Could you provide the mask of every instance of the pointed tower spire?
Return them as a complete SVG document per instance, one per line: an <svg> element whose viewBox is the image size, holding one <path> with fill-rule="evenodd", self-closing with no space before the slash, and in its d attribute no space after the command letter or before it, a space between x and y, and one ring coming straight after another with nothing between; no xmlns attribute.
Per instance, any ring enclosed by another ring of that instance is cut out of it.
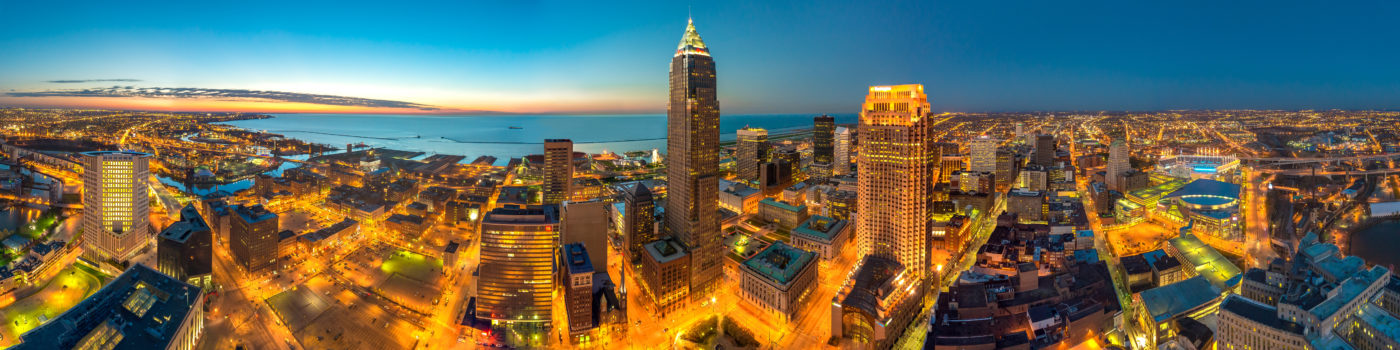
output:
<svg viewBox="0 0 1400 350"><path fill-rule="evenodd" d="M693 24L693 19L688 18L688 22L686 30L678 46L676 56L693 54L709 56L709 52Z"/></svg>

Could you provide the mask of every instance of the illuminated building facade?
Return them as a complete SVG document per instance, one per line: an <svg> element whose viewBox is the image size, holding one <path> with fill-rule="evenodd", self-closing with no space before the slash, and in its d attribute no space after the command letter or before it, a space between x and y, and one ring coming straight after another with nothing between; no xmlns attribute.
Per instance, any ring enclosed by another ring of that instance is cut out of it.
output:
<svg viewBox="0 0 1400 350"><path fill-rule="evenodd" d="M1109 189L1121 192L1126 192L1123 176L1130 169L1128 149L1126 144L1120 137L1112 141L1109 148L1109 155L1106 167L1105 181Z"/></svg>
<svg viewBox="0 0 1400 350"><path fill-rule="evenodd" d="M668 233L683 243L690 252L690 291L692 299L704 298L715 288L722 272L718 209L719 151L719 122L720 110L716 92L716 74L714 61L691 21L688 25L671 63L669 82L667 168L668 196L665 221Z"/></svg>
<svg viewBox="0 0 1400 350"><path fill-rule="evenodd" d="M149 208L148 180L150 176L149 167L149 154L125 151L98 151L81 153L84 166L83 179L84 188L83 199L84 206L82 224L85 251L88 256L99 259L110 259L114 261L127 261L151 242L153 236L148 222Z"/></svg>
<svg viewBox="0 0 1400 350"><path fill-rule="evenodd" d="M909 270L909 275L918 278L924 277L929 263L926 250L931 224L935 180L941 151L929 141L932 130L928 115L930 106L921 85L871 86L860 116L859 142L861 149L858 159L857 238L860 256L876 256L894 260Z"/></svg>
<svg viewBox="0 0 1400 350"><path fill-rule="evenodd" d="M559 237L559 216L557 207L553 205L527 207L509 206L488 211L481 225L481 241L477 295L477 318L490 320L497 325L513 326L515 330L533 334L547 334L552 318L553 292L555 288L554 259Z"/></svg>
<svg viewBox="0 0 1400 350"><path fill-rule="evenodd" d="M643 244L656 239L655 205L651 191L644 184L634 182L624 194L624 209L622 229L627 263L633 263L639 259Z"/></svg>
<svg viewBox="0 0 1400 350"><path fill-rule="evenodd" d="M832 173L836 176L842 176L850 173L850 159L852 150L852 134L850 129L845 127L837 127L834 132L833 151L833 164Z"/></svg>
<svg viewBox="0 0 1400 350"><path fill-rule="evenodd" d="M170 225L159 234L157 267L159 271L172 277L202 288L212 288L212 263L213 255L212 248L213 242L212 231L196 208L191 203L181 211L180 220Z"/></svg>
<svg viewBox="0 0 1400 350"><path fill-rule="evenodd" d="M767 161L767 156L770 146L767 139L768 134L765 129L745 127L736 131L737 139L735 159L737 167L737 175L740 180L749 181L757 181L759 173L759 165Z"/></svg>
<svg viewBox="0 0 1400 350"><path fill-rule="evenodd" d="M834 118L828 115L814 117L814 126L812 139L813 143L812 157L813 161L812 169L810 177L816 179L824 179L832 176L832 166L834 159L834 132L835 127Z"/></svg>
<svg viewBox="0 0 1400 350"><path fill-rule="evenodd" d="M996 169L996 162L997 150L1000 140L988 137L984 135L969 140L970 162L969 170L975 172L982 172L995 173Z"/></svg>
<svg viewBox="0 0 1400 350"><path fill-rule="evenodd" d="M233 206L232 210L233 215L230 221L230 250L236 263L249 272L263 272L275 268L278 255L278 244L279 220L278 215L267 210L262 205L244 206Z"/></svg>
<svg viewBox="0 0 1400 350"><path fill-rule="evenodd" d="M571 198L571 189L573 174L573 142L568 139L546 139L544 145L543 202L547 204L558 204Z"/></svg>
<svg viewBox="0 0 1400 350"><path fill-rule="evenodd" d="M1031 160L1032 164L1048 167L1054 165L1055 151L1055 139L1053 135L1044 134L1040 134L1035 137L1034 152Z"/></svg>

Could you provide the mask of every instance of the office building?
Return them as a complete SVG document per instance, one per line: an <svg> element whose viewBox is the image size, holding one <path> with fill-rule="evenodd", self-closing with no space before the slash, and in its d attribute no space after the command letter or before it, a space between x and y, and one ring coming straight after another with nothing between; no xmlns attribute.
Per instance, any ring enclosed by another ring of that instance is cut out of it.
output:
<svg viewBox="0 0 1400 350"><path fill-rule="evenodd" d="M722 272L718 209L719 151L719 123L720 109L716 93L716 73L714 61L691 21L688 25L671 63L670 72L670 99L668 103L667 171L668 193L665 221L668 233L684 244L691 257L690 295L696 299L707 297L717 284Z"/></svg>
<svg viewBox="0 0 1400 350"><path fill-rule="evenodd" d="M860 116L859 143L862 147L858 160L857 237L859 256L874 256L894 260L908 270L910 278L922 280L928 268L927 251L931 220L935 178L940 151L930 143L932 130L928 115L930 106L921 85L871 86Z"/></svg>
<svg viewBox="0 0 1400 350"><path fill-rule="evenodd" d="M159 271L177 279L198 287L207 289L212 287L212 275L213 243L212 230L192 203L183 208L180 215L180 220L172 224L160 233L157 246L157 267Z"/></svg>
<svg viewBox="0 0 1400 350"><path fill-rule="evenodd" d="M984 135L974 138L968 142L969 146L970 160L969 170L976 172L984 172L993 173L997 170L996 166L997 148L1001 141Z"/></svg>
<svg viewBox="0 0 1400 350"><path fill-rule="evenodd" d="M834 118L828 115L814 117L814 124L812 140L813 143L811 172L808 177L820 180L824 180L832 175L832 166L834 159L834 133L835 129Z"/></svg>
<svg viewBox="0 0 1400 350"><path fill-rule="evenodd" d="M1109 189L1121 192L1127 192L1123 177L1130 169L1128 147L1122 138L1116 138L1111 143L1109 149L1109 155L1106 167L1105 181Z"/></svg>
<svg viewBox="0 0 1400 350"><path fill-rule="evenodd" d="M570 201L562 204L560 225L561 243L565 244L580 243L590 248L597 247L603 247L589 250L589 261L598 266L607 266L607 251L609 220L607 215L609 203L599 200L590 200L588 201Z"/></svg>
<svg viewBox="0 0 1400 350"><path fill-rule="evenodd" d="M772 244L760 252L740 264L742 299L756 306L763 311L765 316L772 316L780 321L789 322L795 319L803 304L814 288L818 273L817 271L816 254L789 245L780 241Z"/></svg>
<svg viewBox="0 0 1400 350"><path fill-rule="evenodd" d="M770 146L767 139L767 130L760 128L745 127L737 131L736 152L734 156L738 179L745 181L758 181L759 165L767 161Z"/></svg>
<svg viewBox="0 0 1400 350"><path fill-rule="evenodd" d="M185 350L197 349L203 330L204 289L177 280L139 263L131 266L109 283L65 312L20 336L20 343L10 348L15 350L46 349L152 349Z"/></svg>
<svg viewBox="0 0 1400 350"><path fill-rule="evenodd" d="M571 188L573 181L573 142L568 139L547 139L544 144L544 148L543 197L543 204L557 204L570 199L573 192Z"/></svg>
<svg viewBox="0 0 1400 350"><path fill-rule="evenodd" d="M915 286L917 279L910 271L894 260L867 254L854 266L849 278L845 281L832 300L830 323L832 327L830 334L853 341L862 348L890 349L903 334L918 313L917 306L925 290Z"/></svg>
<svg viewBox="0 0 1400 350"><path fill-rule="evenodd" d="M830 261L839 257L841 253L841 249L848 240L850 228L847 221L819 215L813 215L791 231L791 244L799 249L815 252L823 261Z"/></svg>
<svg viewBox="0 0 1400 350"><path fill-rule="evenodd" d="M691 257L677 240L669 237L644 244L644 253L641 275L647 291L658 315L663 317L680 309L685 305L690 285L690 270Z"/></svg>
<svg viewBox="0 0 1400 350"><path fill-rule="evenodd" d="M1048 167L1054 165L1055 151L1055 139L1053 135L1044 134L1040 134L1035 137L1034 152L1031 160L1032 164Z"/></svg>
<svg viewBox="0 0 1400 350"><path fill-rule="evenodd" d="M833 165L832 172L834 176L843 176L850 174L851 153L853 150L851 129L844 127L837 127L834 132L833 151Z"/></svg>
<svg viewBox="0 0 1400 350"><path fill-rule="evenodd" d="M622 234L624 243L626 260L630 263L636 263L641 257L642 245L656 239L655 205L650 191L643 183L638 182L630 185L624 192L624 208L622 228Z"/></svg>
<svg viewBox="0 0 1400 350"><path fill-rule="evenodd" d="M940 157L938 176L937 182L950 183L954 173L965 170L966 166L964 158L960 155L954 154L945 154Z"/></svg>
<svg viewBox="0 0 1400 350"><path fill-rule="evenodd" d="M231 208L232 216L230 223L230 250L236 263L250 273L269 272L276 267L279 225L279 219L278 215L267 210L261 205L246 206L238 205Z"/></svg>
<svg viewBox="0 0 1400 350"><path fill-rule="evenodd" d="M998 151L996 154L996 171L994 172L995 186L998 192L1003 192L1010 188L1019 175L1019 159L1013 152L1005 151Z"/></svg>
<svg viewBox="0 0 1400 350"><path fill-rule="evenodd" d="M559 237L559 215L557 205L545 205L528 207L510 206L495 209L487 213L481 224L479 275L477 290L477 317L525 334L548 334L552 317L553 293L556 281L553 275L554 259Z"/></svg>
<svg viewBox="0 0 1400 350"><path fill-rule="evenodd" d="M570 336L581 334L593 328L593 285L595 269L585 245L581 243L565 243L559 251L560 271L561 282L564 286L564 301Z"/></svg>
<svg viewBox="0 0 1400 350"><path fill-rule="evenodd" d="M150 177L149 166L149 154L124 151L81 152L83 165L83 204L82 229L84 233L83 243L86 255L97 261L103 260L117 262L125 261L132 258L152 241L151 227L148 222L149 208L148 182Z"/></svg>

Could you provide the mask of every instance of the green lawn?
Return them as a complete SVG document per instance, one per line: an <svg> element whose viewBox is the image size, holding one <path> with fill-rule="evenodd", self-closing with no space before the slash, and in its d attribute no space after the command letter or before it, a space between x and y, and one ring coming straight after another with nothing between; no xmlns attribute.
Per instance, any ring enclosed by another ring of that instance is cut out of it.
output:
<svg viewBox="0 0 1400 350"><path fill-rule="evenodd" d="M6 322L0 330L5 339L0 342L0 346L9 346L23 333L40 325L41 319L53 319L97 291L104 284L106 279L88 269L71 266L61 271L38 292L14 303L0 308L0 319Z"/></svg>
<svg viewBox="0 0 1400 350"><path fill-rule="evenodd" d="M405 251L396 251L381 266L381 270L387 274L397 273L409 278L424 282L429 282L434 273L441 274L443 265L440 259L429 257L414 253Z"/></svg>

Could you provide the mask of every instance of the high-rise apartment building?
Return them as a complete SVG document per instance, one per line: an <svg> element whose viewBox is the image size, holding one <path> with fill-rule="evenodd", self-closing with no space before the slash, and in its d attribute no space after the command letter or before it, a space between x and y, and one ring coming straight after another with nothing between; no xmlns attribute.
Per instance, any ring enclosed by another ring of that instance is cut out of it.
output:
<svg viewBox="0 0 1400 350"><path fill-rule="evenodd" d="M486 214L481 225L481 242L479 268L480 274L477 289L477 316L528 334L547 334L552 320L552 295L555 285L553 270L555 251L558 246L559 225L558 206L547 205L524 208L514 205L495 209Z"/></svg>
<svg viewBox="0 0 1400 350"><path fill-rule="evenodd" d="M826 179L832 175L832 166L834 159L834 135L835 127L834 118L828 115L822 115L814 118L813 139L813 161L810 177L819 180Z"/></svg>
<svg viewBox="0 0 1400 350"><path fill-rule="evenodd" d="M84 206L82 224L85 253L97 260L125 261L132 258L152 241L153 236L148 222L149 208L148 182L150 177L148 160L150 155L145 153L122 151L81 152L83 164Z"/></svg>
<svg viewBox="0 0 1400 350"><path fill-rule="evenodd" d="M718 218L719 124L720 109L716 91L716 73L714 61L691 21L688 25L672 60L670 70L670 99L668 103L668 143L667 162L668 196L665 221L668 233L682 242L690 252L691 262L689 291L693 300L707 297L717 284L722 272L722 253Z"/></svg>
<svg viewBox="0 0 1400 350"><path fill-rule="evenodd" d="M975 138L969 141L970 162L969 170L975 172L982 172L995 173L996 169L996 153L1000 140L983 135Z"/></svg>
<svg viewBox="0 0 1400 350"><path fill-rule="evenodd" d="M646 186L639 182L632 185L624 193L624 211L622 228L626 262L633 263L641 257L642 245L656 239L655 205L652 194Z"/></svg>
<svg viewBox="0 0 1400 350"><path fill-rule="evenodd" d="M179 220L160 232L157 248L157 269L174 278L202 288L212 288L213 237L211 229L194 205L190 204L182 209Z"/></svg>
<svg viewBox="0 0 1400 350"><path fill-rule="evenodd" d="M941 151L931 143L932 122L928 116L930 107L922 85L871 86L860 114L859 142L861 149L858 159L857 239L861 256L875 256L891 259L909 268L917 278L923 278L930 267L927 255L934 187Z"/></svg>
<svg viewBox="0 0 1400 350"><path fill-rule="evenodd" d="M594 264L589 258L591 254L583 243L567 243L559 249L560 275L563 284L565 308L570 335L573 336L584 333L593 327L593 284L595 269ZM596 266L606 266L606 264L600 264ZM606 246L601 248L606 251Z"/></svg>
<svg viewBox="0 0 1400 350"><path fill-rule="evenodd" d="M1054 165L1055 151L1055 139L1053 135L1044 134L1036 135L1034 147L1034 155L1031 163L1047 167Z"/></svg>
<svg viewBox="0 0 1400 350"><path fill-rule="evenodd" d="M1106 166L1105 181L1109 189L1121 192L1125 192L1125 185L1123 182L1123 174L1127 172L1130 168L1128 149L1126 144L1122 138L1115 138L1111 143L1109 149L1109 155Z"/></svg>
<svg viewBox="0 0 1400 350"><path fill-rule="evenodd" d="M850 173L850 156L852 149L851 143L852 139L851 130L845 127L837 127L834 132L833 159L833 166L832 171L833 175L840 176L846 175Z"/></svg>
<svg viewBox="0 0 1400 350"><path fill-rule="evenodd" d="M573 142L568 139L546 139L544 145L543 203L548 204L556 204L570 199L573 174Z"/></svg>
<svg viewBox="0 0 1400 350"><path fill-rule="evenodd" d="M737 140L735 157L738 179L748 181L757 181L759 173L759 165L767 161L770 146L767 139L768 132L764 129L746 127L736 131Z"/></svg>
<svg viewBox="0 0 1400 350"><path fill-rule="evenodd" d="M230 219L230 250L236 263L250 273L259 272L267 272L276 267L276 260L278 256L278 245L279 219L278 215L267 210L261 205L245 206L239 205L230 209L233 215Z"/></svg>

